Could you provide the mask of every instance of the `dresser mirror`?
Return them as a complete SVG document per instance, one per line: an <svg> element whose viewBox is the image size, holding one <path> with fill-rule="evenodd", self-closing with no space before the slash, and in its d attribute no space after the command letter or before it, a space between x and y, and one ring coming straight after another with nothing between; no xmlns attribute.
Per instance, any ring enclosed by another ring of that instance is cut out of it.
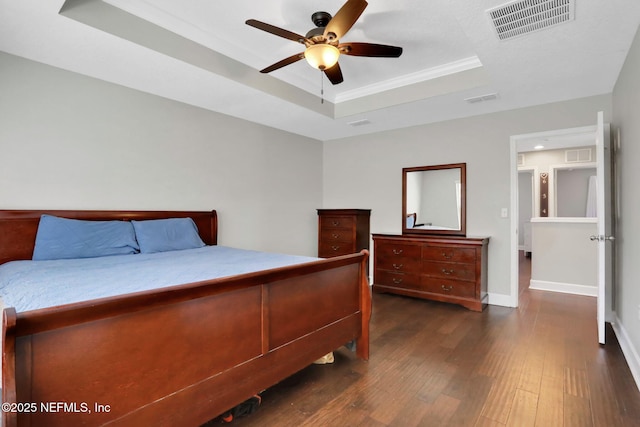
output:
<svg viewBox="0 0 640 427"><path fill-rule="evenodd" d="M403 168L402 208L403 216L402 230L403 234L421 234L466 236L466 163Z"/></svg>

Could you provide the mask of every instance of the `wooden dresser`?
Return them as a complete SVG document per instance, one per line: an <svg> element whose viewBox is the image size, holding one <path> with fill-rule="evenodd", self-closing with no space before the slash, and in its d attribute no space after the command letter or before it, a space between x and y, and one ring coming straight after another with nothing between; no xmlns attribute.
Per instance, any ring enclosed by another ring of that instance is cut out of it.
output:
<svg viewBox="0 0 640 427"><path fill-rule="evenodd" d="M414 235L396 235L374 234L374 278L373 291L395 293L415 297L459 304L471 310L482 311L487 304L487 250L489 238L479 238Z"/></svg>
<svg viewBox="0 0 640 427"><path fill-rule="evenodd" d="M318 209L318 219L319 223L318 232L318 257L326 258L358 252L363 249L369 249L370 233L370 214L371 210L357 209Z"/></svg>

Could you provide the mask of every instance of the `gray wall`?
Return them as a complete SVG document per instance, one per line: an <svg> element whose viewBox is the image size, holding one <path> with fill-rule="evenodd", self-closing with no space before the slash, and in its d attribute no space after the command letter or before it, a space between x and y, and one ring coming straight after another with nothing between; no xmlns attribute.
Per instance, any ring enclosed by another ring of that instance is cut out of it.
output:
<svg viewBox="0 0 640 427"><path fill-rule="evenodd" d="M594 220L589 220L565 222L554 218L541 218L532 220L532 247L531 280L530 287L534 289L552 290L593 296L597 296L598 260L597 245L588 243L591 235L597 234L597 225Z"/></svg>
<svg viewBox="0 0 640 427"><path fill-rule="evenodd" d="M372 209L371 226L372 233L401 232L401 185L403 167L467 162L467 235L472 236L490 236L488 263L489 302L507 305L510 288L510 219L500 217L501 208L510 206L510 164L517 159L510 159L510 136L559 129L595 125L597 111L605 110L605 121L611 121L611 95L599 96L486 115L343 139L324 143L323 179L324 208L348 207Z"/></svg>
<svg viewBox="0 0 640 427"><path fill-rule="evenodd" d="M218 209L221 223L220 244L252 249L277 251L305 255L317 255L317 215L314 209L321 207L322 197L322 146L320 142L262 126L5 54L0 55L0 209L24 208L205 210Z"/></svg>
<svg viewBox="0 0 640 427"><path fill-rule="evenodd" d="M618 167L619 215L616 245L617 251L617 279L614 304L619 326L624 329L635 351L636 359L640 353L640 263L638 262L640 250L640 200L637 184L640 180L640 102L640 33L638 31L613 92L613 102L614 118L613 122L614 144L618 141L620 145L616 158ZM636 373L636 382L640 381L640 359L628 362Z"/></svg>

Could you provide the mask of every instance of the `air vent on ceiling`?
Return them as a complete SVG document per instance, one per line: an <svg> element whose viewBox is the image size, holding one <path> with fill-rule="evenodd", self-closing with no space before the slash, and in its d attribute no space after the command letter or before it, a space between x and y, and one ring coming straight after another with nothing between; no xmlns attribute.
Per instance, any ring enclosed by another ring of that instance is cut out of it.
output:
<svg viewBox="0 0 640 427"><path fill-rule="evenodd" d="M487 94L468 98L463 99L467 102L472 104L481 102L486 101L494 100L498 98L498 94L496 93L489 93L491 94Z"/></svg>
<svg viewBox="0 0 640 427"><path fill-rule="evenodd" d="M361 126L366 125L372 123L367 119L359 119L361 120L351 121L353 122L348 122L348 124L355 127L357 126Z"/></svg>
<svg viewBox="0 0 640 427"><path fill-rule="evenodd" d="M491 19L497 36L500 40L504 40L533 32L554 26L574 19L575 13L575 0L516 0L486 11Z"/></svg>

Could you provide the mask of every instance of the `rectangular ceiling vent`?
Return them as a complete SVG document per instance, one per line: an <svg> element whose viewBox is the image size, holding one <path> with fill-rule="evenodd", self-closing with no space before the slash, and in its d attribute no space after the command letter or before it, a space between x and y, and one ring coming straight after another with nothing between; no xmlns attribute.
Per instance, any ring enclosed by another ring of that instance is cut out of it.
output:
<svg viewBox="0 0 640 427"><path fill-rule="evenodd" d="M348 122L349 125L352 126L356 127L359 126L367 125L371 123L368 119L359 119L361 120L351 121L353 122Z"/></svg>
<svg viewBox="0 0 640 427"><path fill-rule="evenodd" d="M487 10L497 36L501 40L506 40L554 26L574 19L575 13L575 0L519 0L510 2L498 7Z"/></svg>
<svg viewBox="0 0 640 427"><path fill-rule="evenodd" d="M480 102L494 100L498 98L498 94L496 93L489 93L491 94L487 94L468 98L463 99L467 102L471 104L479 103Z"/></svg>

